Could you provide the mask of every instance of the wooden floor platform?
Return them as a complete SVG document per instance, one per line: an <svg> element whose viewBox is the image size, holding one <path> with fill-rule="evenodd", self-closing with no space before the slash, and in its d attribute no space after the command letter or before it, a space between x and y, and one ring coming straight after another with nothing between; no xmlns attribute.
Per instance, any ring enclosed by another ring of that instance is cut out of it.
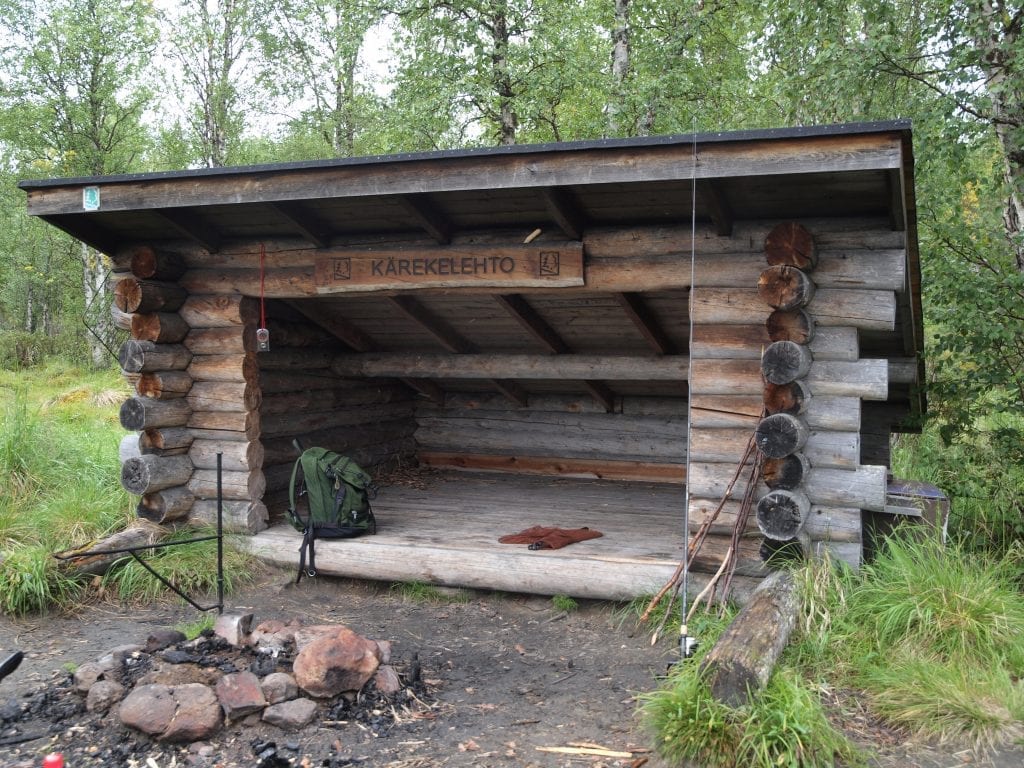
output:
<svg viewBox="0 0 1024 768"><path fill-rule="evenodd" d="M539 477L513 474L433 471L383 486L373 504L379 533L350 540L318 541L315 552L320 574L390 581L420 581L432 584L601 599L625 600L657 592L672 576L682 556L684 489L680 485ZM537 525L571 528L588 527L602 532L604 536L555 550L530 551L525 545L500 544L497 538ZM287 523L279 523L253 537L242 537L239 546L261 558L288 567L297 567L300 535Z"/></svg>

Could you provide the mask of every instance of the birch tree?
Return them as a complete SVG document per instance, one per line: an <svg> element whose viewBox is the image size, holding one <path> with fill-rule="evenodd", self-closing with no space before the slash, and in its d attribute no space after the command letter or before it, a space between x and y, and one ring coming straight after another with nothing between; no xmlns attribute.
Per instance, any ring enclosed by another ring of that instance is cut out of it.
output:
<svg viewBox="0 0 1024 768"><path fill-rule="evenodd" d="M116 4L95 0L60 0L50 3L15 2L6 0L0 22L4 29L3 68L8 86L4 91L3 139L24 174L90 176L133 170L147 141L140 121L153 96L147 86L147 68L156 40L152 7L144 0L126 0ZM68 251L77 252L92 361L97 365L106 363L113 333L105 287L108 265L104 256L83 244L72 246L66 238L39 238L46 247L26 246L28 252L36 252L43 263L31 266L39 280L27 287L24 308L27 329L53 327L53 279L67 265Z"/></svg>

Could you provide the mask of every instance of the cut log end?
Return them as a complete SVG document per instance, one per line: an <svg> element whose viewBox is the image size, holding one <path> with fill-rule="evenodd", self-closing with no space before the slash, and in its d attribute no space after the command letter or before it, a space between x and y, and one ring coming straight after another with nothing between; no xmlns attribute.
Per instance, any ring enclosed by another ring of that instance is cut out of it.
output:
<svg viewBox="0 0 1024 768"><path fill-rule="evenodd" d="M762 299L774 309L786 311L795 310L807 305L814 295L814 284L805 273L794 267L782 265L770 267L762 272L758 282L758 292Z"/></svg>
<svg viewBox="0 0 1024 768"><path fill-rule="evenodd" d="M769 345L762 354L761 363L762 374L767 381L773 384L786 384L804 377L809 373L812 361L811 353L807 346L790 341L777 341Z"/></svg>
<svg viewBox="0 0 1024 768"><path fill-rule="evenodd" d="M766 412L770 415L781 413L793 415L798 415L806 411L811 397L810 389L803 380L797 380L784 384L766 383L763 390L763 401Z"/></svg>
<svg viewBox="0 0 1024 768"><path fill-rule="evenodd" d="M755 433L755 444L759 451L767 458L782 458L798 451L805 445L809 435L809 428L801 419L791 415L781 413L768 416L759 423Z"/></svg>
<svg viewBox="0 0 1024 768"><path fill-rule="evenodd" d="M765 460L762 472L762 478L770 490L792 490L798 488L804 481L810 468L810 463L803 453L795 453L781 458L770 458Z"/></svg>
<svg viewBox="0 0 1024 768"><path fill-rule="evenodd" d="M812 270L816 267L818 260L815 242L812 234L802 225L796 222L783 222L772 229L765 239L765 251L767 262L773 266L787 265L803 270Z"/></svg>
<svg viewBox="0 0 1024 768"><path fill-rule="evenodd" d="M765 324L771 342L782 341L791 341L800 344L808 344L814 336L814 322L808 313L801 309L787 311L775 310L769 316Z"/></svg>
<svg viewBox="0 0 1024 768"><path fill-rule="evenodd" d="M805 494L799 491L777 490L769 493L758 501L756 512L758 528L765 537L778 541L787 541L796 537L800 532L810 512L810 502Z"/></svg>

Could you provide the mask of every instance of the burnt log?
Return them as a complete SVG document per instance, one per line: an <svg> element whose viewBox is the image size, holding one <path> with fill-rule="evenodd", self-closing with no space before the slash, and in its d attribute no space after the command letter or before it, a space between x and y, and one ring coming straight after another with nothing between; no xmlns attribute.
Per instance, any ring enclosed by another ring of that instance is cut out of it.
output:
<svg viewBox="0 0 1024 768"><path fill-rule="evenodd" d="M121 485L129 492L139 496L172 487L186 484L193 473L193 466L189 458L183 455L166 457L150 455L144 455L130 459L123 464L121 470Z"/></svg>
<svg viewBox="0 0 1024 768"><path fill-rule="evenodd" d="M115 303L122 312L133 313L173 312L181 307L187 296L186 289L174 283L150 280L141 280L130 276L118 282L115 288L114 297Z"/></svg>
<svg viewBox="0 0 1024 768"><path fill-rule="evenodd" d="M170 312L156 312L158 313L136 314L131 316L130 329L133 338L162 344L175 343L182 341L189 331L189 327L179 314Z"/></svg>
<svg viewBox="0 0 1024 768"><path fill-rule="evenodd" d="M767 458L780 458L799 451L806 443L809 436L809 429L803 420L789 414L778 413L768 416L760 422L755 432L755 444L759 451Z"/></svg>
<svg viewBox="0 0 1024 768"><path fill-rule="evenodd" d="M193 383L192 378L187 372L179 370L165 370L165 371L142 373L136 384L136 391L140 396L158 399L175 399L184 397L190 389Z"/></svg>
<svg viewBox="0 0 1024 768"><path fill-rule="evenodd" d="M777 384L787 384L804 377L809 373L812 361L811 353L807 346L790 341L778 341L771 344L762 352L761 365L762 374L768 383Z"/></svg>
<svg viewBox="0 0 1024 768"><path fill-rule="evenodd" d="M818 258L813 235L802 225L796 222L783 222L772 229L766 237L764 249L768 264L774 266L791 266L808 272L817 266Z"/></svg>
<svg viewBox="0 0 1024 768"><path fill-rule="evenodd" d="M791 341L800 344L808 344L814 336L815 327L813 320L807 312L802 309L776 310L770 314L765 323L771 342L782 341Z"/></svg>
<svg viewBox="0 0 1024 768"><path fill-rule="evenodd" d="M125 373L135 373L165 370L183 370L188 366L192 356L188 349L181 345L175 344L157 344L151 341L143 341L130 339L121 346L118 357L120 366Z"/></svg>
<svg viewBox="0 0 1024 768"><path fill-rule="evenodd" d="M779 458L770 458L765 460L762 471L762 478L770 490L792 490L798 488L804 481L810 468L810 463L805 455L801 453L795 453Z"/></svg>
<svg viewBox="0 0 1024 768"><path fill-rule="evenodd" d="M149 246L139 246L132 249L130 257L130 269L135 278L175 282L187 269L185 261L181 254L177 253L157 250Z"/></svg>
<svg viewBox="0 0 1024 768"><path fill-rule="evenodd" d="M177 486L146 494L142 496L137 506L136 513L139 518L161 524L186 518L194 502L195 498L187 486Z"/></svg>
<svg viewBox="0 0 1024 768"><path fill-rule="evenodd" d="M775 490L762 497L757 503L756 512L758 528L765 537L779 541L786 541L795 537L800 533L810 512L810 501L803 492L796 490Z"/></svg>
<svg viewBox="0 0 1024 768"><path fill-rule="evenodd" d="M187 423L191 410L186 401L182 399L168 400L159 400L147 397L133 397L125 401L120 408L119 416L120 422L124 429L137 432L147 429L163 427L183 426Z"/></svg>
<svg viewBox="0 0 1024 768"><path fill-rule="evenodd" d="M769 415L780 413L798 415L806 412L811 400L811 392L804 380L799 379L785 384L765 383L763 394L763 407Z"/></svg>
<svg viewBox="0 0 1024 768"><path fill-rule="evenodd" d="M778 310L789 311L798 309L807 305L814 296L814 283L805 273L795 267L787 266L777 266L767 268L762 272L758 281L758 292L763 301Z"/></svg>

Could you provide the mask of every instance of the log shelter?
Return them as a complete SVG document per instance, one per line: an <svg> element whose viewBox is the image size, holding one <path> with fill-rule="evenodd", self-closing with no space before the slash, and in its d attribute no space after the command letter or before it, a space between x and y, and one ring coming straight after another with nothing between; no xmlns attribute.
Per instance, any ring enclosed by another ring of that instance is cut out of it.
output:
<svg viewBox="0 0 1024 768"><path fill-rule="evenodd" d="M350 455L378 479L377 535L317 544L317 565L323 574L609 599L652 594L674 574L690 530L706 536L691 564L696 587L716 571L728 550L738 558L734 586L740 596L769 572L764 559L783 546L861 563L866 516L895 509L887 493L890 435L912 426L924 410L920 287L910 123L891 122L530 145L131 175L22 182L30 212L111 257L114 321L130 332L118 359L135 392L122 406L122 484L138 497L138 516L168 526L209 523L217 510L216 456L222 455L223 514L240 547L274 562L295 566L301 536L284 520L296 438ZM500 544L498 538L536 525L596 529L604 535L554 551Z"/></svg>

